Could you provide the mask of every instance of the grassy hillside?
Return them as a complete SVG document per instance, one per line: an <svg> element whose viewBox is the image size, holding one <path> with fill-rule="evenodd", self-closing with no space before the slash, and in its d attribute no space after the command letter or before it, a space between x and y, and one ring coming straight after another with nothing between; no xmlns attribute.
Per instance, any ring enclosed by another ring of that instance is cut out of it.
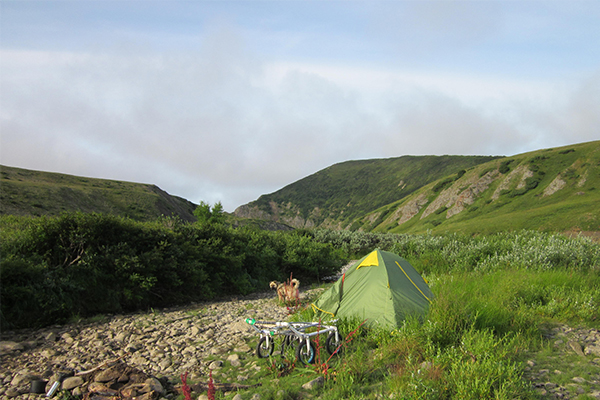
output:
<svg viewBox="0 0 600 400"><path fill-rule="evenodd" d="M509 230L532 229L577 233L582 231L600 234L600 140L553 149L545 149L508 157L474 156L406 156L398 158L352 161L336 164L238 208L227 220L233 226L252 224L269 229L320 227L324 228L401 233L445 232L490 233ZM8 167L1 167L0 215L57 215L64 211L95 212L129 217L141 221L152 220L161 215L176 215L185 221L194 221L193 211L196 205L184 199L172 196L153 185L87 178Z"/></svg>
<svg viewBox="0 0 600 400"><path fill-rule="evenodd" d="M463 176L449 176L427 185L406 198L380 208L361 219L359 225L364 230L404 233L420 233L428 231L435 233L453 232L476 233L489 233L506 230L533 229L565 232L600 231L600 140L553 149L545 149L496 160L469 168Z"/></svg>
<svg viewBox="0 0 600 400"><path fill-rule="evenodd" d="M82 211L125 216L141 221L153 220L161 215L175 215L186 221L195 221L193 214L196 205L182 198L170 195L154 185L80 177L70 175L36 171L0 166L0 215L23 215L27 216L58 215L62 212Z"/></svg>
<svg viewBox="0 0 600 400"><path fill-rule="evenodd" d="M397 158L351 161L336 164L289 185L274 193L262 196L257 200L238 208L235 212L236 216L272 220L288 224L295 227L312 227L349 228L355 220L380 207L404 198L428 183L497 158L488 156L405 156Z"/></svg>
<svg viewBox="0 0 600 400"><path fill-rule="evenodd" d="M315 227L401 233L446 232L489 233L507 230L534 229L577 233L583 231L600 233L600 140L552 149L547 149L506 157L426 156L357 161L350 161L334 165L238 208L234 213L240 217L257 218L285 223L291 226L311 228Z"/></svg>

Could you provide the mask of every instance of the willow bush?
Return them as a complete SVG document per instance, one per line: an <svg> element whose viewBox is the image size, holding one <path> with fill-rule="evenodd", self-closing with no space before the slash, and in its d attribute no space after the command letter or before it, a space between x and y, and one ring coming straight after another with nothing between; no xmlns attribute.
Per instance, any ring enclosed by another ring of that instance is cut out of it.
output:
<svg viewBox="0 0 600 400"><path fill-rule="evenodd" d="M446 273L464 271L476 271L489 272L499 269L531 269L535 270L570 269L581 271L600 271L600 245L584 237L570 238L560 234L534 231L505 232L484 236L472 236L456 234L435 236L430 234L418 235L320 230L315 230L314 239L322 243L328 243L343 250L348 257L359 257L376 248L393 252L408 259L423 273Z"/></svg>
<svg viewBox="0 0 600 400"><path fill-rule="evenodd" d="M211 299L225 295L246 294L258 290L268 290L268 280L284 280L292 273L306 284L336 272L342 264L341 256L330 244L320 243L298 234L230 228L222 224L206 223L189 224L170 217L144 223L125 218L99 214L72 213L54 217L27 218L1 217L1 255L0 270L2 281L1 306L3 328L38 326L62 322L77 316L84 317L102 313L116 313Z"/></svg>

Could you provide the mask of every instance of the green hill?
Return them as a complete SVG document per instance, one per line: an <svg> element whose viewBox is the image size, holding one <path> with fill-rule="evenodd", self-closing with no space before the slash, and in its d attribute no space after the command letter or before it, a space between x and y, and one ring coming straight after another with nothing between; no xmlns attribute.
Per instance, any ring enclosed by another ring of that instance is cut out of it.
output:
<svg viewBox="0 0 600 400"><path fill-rule="evenodd" d="M58 215L62 212L82 211L87 213L92 212L124 216L141 221L153 220L162 215L175 215L186 221L195 221L193 214L196 205L185 199L170 195L154 185L81 177L63 174L36 171L5 166L0 166L0 215L22 215L27 216Z"/></svg>
<svg viewBox="0 0 600 400"><path fill-rule="evenodd" d="M489 233L503 230L538 229L557 231L600 231L600 140L559 148L541 150L508 157L428 156L343 162L329 167L237 209L234 214L241 217L261 218L288 224L295 227L314 227L403 233L444 232Z"/></svg>
<svg viewBox="0 0 600 400"><path fill-rule="evenodd" d="M425 185L448 175L458 173L474 166L498 158L489 156L404 156L396 158L350 161L336 164L289 185L274 193L262 196L257 200L236 209L234 214L241 217L266 219L280 222L296 227L324 227L336 229L350 229L354 222L380 207L405 198Z"/></svg>
<svg viewBox="0 0 600 400"><path fill-rule="evenodd" d="M450 176L432 183L400 201L384 206L360 219L360 226L363 230L386 231L404 233L443 232L486 233L508 230L527 229L537 229L549 231L578 233L583 231L600 232L600 140L553 149L545 149L496 160L470 168L460 177Z"/></svg>
<svg viewBox="0 0 600 400"><path fill-rule="evenodd" d="M336 164L240 207L227 220L234 226L253 224L266 229L301 228L324 228L403 233L444 232L487 233L507 230L532 229L565 232L595 232L600 237L600 140L552 149L547 149L506 157L477 156L405 156L397 158L351 161ZM175 215L186 221L195 221L193 214L196 205L184 199L170 195L153 185L80 177L1 166L0 193L0 215L57 215L65 211L93 212L125 216L141 221L152 220L161 215Z"/></svg>

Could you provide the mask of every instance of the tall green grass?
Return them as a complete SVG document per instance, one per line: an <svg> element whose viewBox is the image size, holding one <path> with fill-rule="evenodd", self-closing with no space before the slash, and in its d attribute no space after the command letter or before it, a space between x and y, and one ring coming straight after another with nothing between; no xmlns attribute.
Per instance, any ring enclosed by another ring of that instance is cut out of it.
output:
<svg viewBox="0 0 600 400"><path fill-rule="evenodd" d="M565 323L573 325L596 326L600 320L600 285L599 246L583 238L570 239L559 235L535 232L508 233L476 238L458 235L440 236L390 235L316 231L315 239L338 244L357 257L374 247L392 249L408 259L427 279L435 296L426 319L409 319L398 329L363 325L346 347L343 357L331 361L325 384L316 397L326 399L394 398L399 399L534 399L538 396L524 377L524 360L544 346L543 332L548 324ZM361 320L342 320L338 324L342 332L347 333L357 329ZM309 321L313 316L311 309L305 309L293 318ZM285 387L285 379L278 384ZM292 374L289 379L299 379Z"/></svg>
<svg viewBox="0 0 600 400"><path fill-rule="evenodd" d="M230 288L242 293L257 288L273 275L294 273L312 279L334 272L341 258L359 257L376 247L393 251L408 259L427 279L435 297L425 320L409 319L398 329L362 325L360 320L341 320L338 325L343 334L355 333L347 344L343 356L331 359L324 385L314 396L326 399L356 399L390 397L400 399L527 399L536 397L523 377L522 361L529 352L538 350L543 343L542 334L545 325L555 323L596 326L600 320L600 245L583 238L568 238L560 235L527 231L476 237L460 235L403 235L326 231L300 231L290 235L231 229L220 226L193 226L166 220L143 224L104 216L69 215L58 219L25 220L0 219L2 226L2 306L3 318L17 319L21 309L47 319L70 316L69 301L80 305L106 292L107 285L88 286L104 281L118 286L106 297L120 307L153 304L157 293L164 297L174 292L173 288L189 289L190 280L180 273L191 274L203 296L222 293ZM259 390L265 399L280 398L279 390L301 396L298 383L317 376L317 371L310 367L297 369L277 380L262 378L267 383ZM299 320L311 320L313 316L309 307L293 317ZM232 270L248 279L228 282ZM175 292L179 296L198 295L198 290Z"/></svg>
<svg viewBox="0 0 600 400"><path fill-rule="evenodd" d="M385 327L359 326L361 321L354 319L344 319L337 324L345 334L359 328L354 338L347 345L341 358L332 360L325 385L318 398L334 399L388 398L419 399L493 399L535 398L527 383L522 379L523 369L520 359L528 349L536 345L539 335L537 322L530 314L518 315L519 311L511 310L509 301L497 306L490 306L489 301L494 299L497 295L487 293L484 289L489 287L487 283L481 285L482 290L471 290L478 285L478 277L465 275L457 279L440 280L435 287L436 296L426 320L409 319L398 329L391 330ZM311 318L312 310L307 309L296 319L305 320Z"/></svg>
<svg viewBox="0 0 600 400"><path fill-rule="evenodd" d="M538 396L523 376L526 357L543 347L543 329L547 324L567 322L574 325L597 326L600 308L600 276L593 271L498 269L494 272L470 271L430 276L429 282L436 297L425 320L407 319L399 329L363 325L346 347L343 357L332 361L325 385L317 397L327 399L392 398L401 399L534 399ZM358 328L361 321L354 319L344 319L337 324L345 334ZM300 320L309 320L313 317L312 309L307 308L293 318ZM285 381L278 384L285 387Z"/></svg>

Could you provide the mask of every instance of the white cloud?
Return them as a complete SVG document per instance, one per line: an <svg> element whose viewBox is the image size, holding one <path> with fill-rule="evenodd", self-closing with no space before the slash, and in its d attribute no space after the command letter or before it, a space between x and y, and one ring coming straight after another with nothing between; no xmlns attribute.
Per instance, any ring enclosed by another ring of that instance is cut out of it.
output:
<svg viewBox="0 0 600 400"><path fill-rule="evenodd" d="M558 145L567 145L573 143L600 140L600 68L595 74L584 79L571 87L569 91L564 93L564 100L561 108L555 113L539 110L533 118L539 135L539 142L543 143L551 140Z"/></svg>
<svg viewBox="0 0 600 400"><path fill-rule="evenodd" d="M470 106L478 106L482 103L515 99L546 103L555 99L557 94L557 83L532 79L503 78L492 75L453 73L442 72L433 70L429 71L403 70L367 66L363 67L330 64L300 63L291 63L273 63L266 66L266 72L273 86L280 85L283 78L292 73L302 72L316 76L347 90L355 90L366 96L375 96L398 95L415 90L425 90L456 98Z"/></svg>
<svg viewBox="0 0 600 400"><path fill-rule="evenodd" d="M1 156L3 164L89 176L154 183L166 191L193 201L223 202L227 211L335 163L352 159L399 156L409 154L512 154L545 146L598 139L598 75L579 83L503 78L485 75L430 72L367 65L269 60L249 51L244 40L234 28L213 29L198 51L154 53L134 47L104 53L1 50L2 71Z"/></svg>

